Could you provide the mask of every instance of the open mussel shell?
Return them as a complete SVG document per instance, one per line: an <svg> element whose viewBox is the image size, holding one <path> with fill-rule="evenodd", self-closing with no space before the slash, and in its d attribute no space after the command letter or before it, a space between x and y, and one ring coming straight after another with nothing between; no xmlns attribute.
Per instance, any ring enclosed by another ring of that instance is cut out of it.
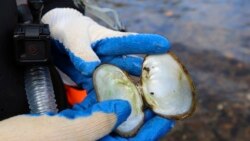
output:
<svg viewBox="0 0 250 141"><path fill-rule="evenodd" d="M168 118L177 119L183 119L191 115L195 109L196 101L196 94L194 86L192 81L186 69L179 60L173 53L166 53L168 54L156 55L151 55L146 57L143 63L143 67L141 79L141 85L143 93L142 94L144 99L149 107L157 114Z"/></svg>
<svg viewBox="0 0 250 141"><path fill-rule="evenodd" d="M104 64L97 68L95 72L94 71L94 75L93 79L98 101L102 101L116 99L121 99L126 100L130 103L131 107L131 113L126 121L121 124L116 130L117 133L123 136L133 136L137 131L140 127L143 122L144 118L144 114L142 110L143 102L140 94L137 88L130 79L126 73L117 67L116 67L112 65Z"/></svg>
<svg viewBox="0 0 250 141"><path fill-rule="evenodd" d="M173 53L166 53L168 54L146 56L142 68L142 72L140 84L136 86L127 74L127 73L115 66L106 64L102 65L95 70L93 79L96 92L98 100L101 101L115 99L119 99L126 100L130 103L132 111L128 119L117 128L117 133L125 137L132 136L137 132L143 122L144 118L143 108L143 104L147 105L150 108L157 114L164 117L174 119L183 119L188 117L194 112L196 104L196 95L195 88L189 74L186 69L179 60Z"/></svg>

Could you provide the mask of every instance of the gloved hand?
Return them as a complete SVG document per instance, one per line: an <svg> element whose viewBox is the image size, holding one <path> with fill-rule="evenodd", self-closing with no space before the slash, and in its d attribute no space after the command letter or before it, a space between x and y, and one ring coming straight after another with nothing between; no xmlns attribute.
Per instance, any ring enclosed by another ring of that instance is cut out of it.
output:
<svg viewBox="0 0 250 141"><path fill-rule="evenodd" d="M155 115L151 110L146 110L145 113L144 125L143 125L135 136L130 138L125 138L120 136L115 133L108 134L104 136L99 140L102 141L124 141L128 140L135 141L146 141L144 140L150 141L154 141L158 140L162 137L174 127L175 123L173 120L168 120L159 116ZM84 101L84 104L81 105L81 108L84 109L88 109L88 107L92 107L92 103L93 105L96 101L96 96L94 92L95 91L91 91L87 97Z"/></svg>
<svg viewBox="0 0 250 141"><path fill-rule="evenodd" d="M10 118L6 120L0 122L0 139L6 141L15 141L19 140L26 141L81 141L92 141L97 140L108 134L113 130L126 119L129 115L131 111L130 106L127 101L117 100L113 100L111 101L107 101L95 104L90 107L86 109L86 106L84 102L80 104L75 105L72 109L68 109L63 111L58 114L54 115L22 115Z"/></svg>
<svg viewBox="0 0 250 141"><path fill-rule="evenodd" d="M157 141L173 128L174 124L174 121L164 119L164 118L157 116L154 115L151 111L147 110L145 113L145 117L146 116L144 121L145 123L134 137L126 138L120 136L116 134L111 134L106 136L99 140L102 141L124 141L128 140L133 141Z"/></svg>
<svg viewBox="0 0 250 141"><path fill-rule="evenodd" d="M51 35L54 40L53 56L54 56L56 65L80 86L89 91L93 88L91 80L92 74L96 67L102 63L109 63L118 66L133 75L140 75L141 71L141 65L143 61L142 57L131 56L131 54L155 54L164 53L168 51L170 47L169 41L160 35L150 34L143 34L119 32L111 30L99 25L88 17L84 16L79 12L73 9L67 8L57 8L59 9L54 9L46 13L42 18L43 23L49 24Z"/></svg>
<svg viewBox="0 0 250 141"><path fill-rule="evenodd" d="M85 109L92 106L96 102L95 91L93 90L92 75L96 67L102 63L107 63L115 65L119 67L133 75L138 76L141 74L143 58L130 54L155 54L166 53L170 47L168 40L159 35L149 34L125 33L111 30L99 25L91 19L83 15L74 9L64 8L58 8L50 11L43 16L42 21L50 26L51 34L54 40L53 54L55 62L58 68L68 75L77 85L87 90L89 94L87 98L84 102ZM145 123L136 136L129 139L140 140L156 140L162 136L173 127L174 122L154 115L151 111L147 111L146 113ZM128 140L114 134L108 135L100 140Z"/></svg>

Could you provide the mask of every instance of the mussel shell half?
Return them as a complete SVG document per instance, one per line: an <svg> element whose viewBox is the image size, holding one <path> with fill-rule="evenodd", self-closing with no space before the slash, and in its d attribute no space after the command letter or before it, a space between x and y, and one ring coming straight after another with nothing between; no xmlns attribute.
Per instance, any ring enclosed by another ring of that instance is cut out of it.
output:
<svg viewBox="0 0 250 141"><path fill-rule="evenodd" d="M144 114L142 110L143 102L143 101L139 92L137 88L129 78L126 73L117 67L112 65L104 64L97 68L94 74L93 81L94 79L94 84L98 100L98 101L102 101L115 99L119 99L126 100L130 103L131 107L131 113L126 121L121 124L116 130L120 135L125 136L133 136L137 131L140 127L143 122L144 118Z"/></svg>
<svg viewBox="0 0 250 141"><path fill-rule="evenodd" d="M151 55L146 57L144 61L141 79L143 95L143 97L146 102L153 111L158 114L165 117L175 119L183 119L191 115L195 108L196 100L195 95L196 95L194 86L192 81L186 69L179 60L173 53L168 53L161 55Z"/></svg>

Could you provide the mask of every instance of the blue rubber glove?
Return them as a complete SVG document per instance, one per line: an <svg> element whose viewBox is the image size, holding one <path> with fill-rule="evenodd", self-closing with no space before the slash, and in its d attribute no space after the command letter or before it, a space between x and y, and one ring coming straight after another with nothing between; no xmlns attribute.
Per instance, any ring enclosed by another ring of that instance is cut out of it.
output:
<svg viewBox="0 0 250 141"><path fill-rule="evenodd" d="M173 128L175 124L175 122L171 120L167 120L161 117L155 115L149 110L148 109L145 113L146 118L144 122L146 122L145 123L134 137L129 138L125 138L115 134L109 135L106 136L101 139L101 141L124 141L128 140L135 141L156 141L160 139L161 138Z"/></svg>
<svg viewBox="0 0 250 141"><path fill-rule="evenodd" d="M167 39L159 35L151 34L124 33L111 30L99 25L91 19L84 16L76 10L59 8L50 11L42 17L42 22L49 24L51 33L54 40L53 54L55 62L58 68L68 75L77 85L87 90L89 94L86 100L83 108L87 109L97 102L93 88L92 79L92 74L96 67L103 63L107 63L115 65L135 76L139 76L141 74L143 58L130 54L156 54L165 53L170 49L170 45ZM157 140L169 131L174 126L174 121L168 120L155 115L149 110L146 115L145 123L136 136L130 139L139 140ZM105 136L102 140L128 140L114 134Z"/></svg>
<svg viewBox="0 0 250 141"><path fill-rule="evenodd" d="M75 105L72 109L68 109L63 111L58 114L53 115L49 114L45 115L24 115L16 116L0 122L0 136L1 140L12 141L16 140L33 141L42 141L46 139L48 141L69 141L67 140L78 141L84 140L88 141L97 140L110 133L111 132L128 117L131 111L129 103L125 101L119 100L113 100L111 101L107 101L95 104L91 106L86 109L86 104L85 102Z"/></svg>

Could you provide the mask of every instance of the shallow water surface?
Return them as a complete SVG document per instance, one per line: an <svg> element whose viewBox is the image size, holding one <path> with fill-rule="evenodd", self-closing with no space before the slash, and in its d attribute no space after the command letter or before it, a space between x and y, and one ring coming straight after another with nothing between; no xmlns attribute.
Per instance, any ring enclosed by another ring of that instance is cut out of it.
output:
<svg viewBox="0 0 250 141"><path fill-rule="evenodd" d="M175 141L179 140L198 141L247 141L250 137L250 42L250 0L159 0L155 1L151 0L99 0L99 5L113 8L117 10L128 30L129 31L144 33L155 33L165 35L172 43L173 51L178 55L187 67L191 74L196 85L199 96L198 100L199 104L195 113L191 118L184 121L177 122L175 129L162 140Z"/></svg>

